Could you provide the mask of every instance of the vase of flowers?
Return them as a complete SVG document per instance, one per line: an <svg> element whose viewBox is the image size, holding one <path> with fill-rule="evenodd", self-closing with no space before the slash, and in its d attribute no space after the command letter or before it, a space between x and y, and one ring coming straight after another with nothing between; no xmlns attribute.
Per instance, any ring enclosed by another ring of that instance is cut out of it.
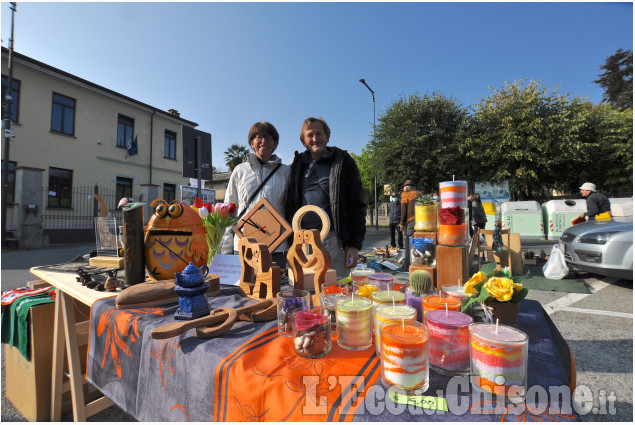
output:
<svg viewBox="0 0 635 425"><path fill-rule="evenodd" d="M528 289L523 287L521 283L526 276L512 277L508 267L501 270L501 276L497 276L496 263L487 263L482 266L481 270L474 274L464 285L464 292L471 295L461 306L461 312L471 313L475 320L490 323L495 323L497 319L502 324L516 327L520 303L528 294Z"/></svg>
<svg viewBox="0 0 635 425"><path fill-rule="evenodd" d="M205 202L200 198L196 198L192 207L197 211L203 222L206 233L206 238L209 250L208 253L208 265L211 265L215 255L219 252L223 236L227 228L232 226L240 220L235 216L236 212L236 204L232 203L217 203L214 205L210 202Z"/></svg>

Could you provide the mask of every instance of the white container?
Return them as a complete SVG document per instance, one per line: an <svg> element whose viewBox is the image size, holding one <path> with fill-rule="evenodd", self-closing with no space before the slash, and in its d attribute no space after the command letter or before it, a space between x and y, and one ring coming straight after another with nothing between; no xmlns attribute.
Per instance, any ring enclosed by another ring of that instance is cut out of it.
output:
<svg viewBox="0 0 635 425"><path fill-rule="evenodd" d="M506 202L502 203L501 208L502 229L510 229L512 233L518 233L522 237L544 238L543 214L540 204L536 201L517 201L515 202Z"/></svg>
<svg viewBox="0 0 635 425"><path fill-rule="evenodd" d="M609 198L611 206L611 215L615 217L633 217L633 198Z"/></svg>
<svg viewBox="0 0 635 425"><path fill-rule="evenodd" d="M548 240L558 240L564 231L572 225L571 221L586 211L586 201L583 199L577 199L573 200L552 200L547 202L542 205L543 214L543 218L545 226L545 235ZM568 203L573 205L566 205Z"/></svg>

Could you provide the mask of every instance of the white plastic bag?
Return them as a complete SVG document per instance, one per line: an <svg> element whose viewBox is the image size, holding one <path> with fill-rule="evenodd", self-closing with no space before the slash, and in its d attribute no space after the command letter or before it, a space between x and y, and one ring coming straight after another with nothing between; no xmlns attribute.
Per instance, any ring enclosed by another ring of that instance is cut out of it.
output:
<svg viewBox="0 0 635 425"><path fill-rule="evenodd" d="M543 273L546 278L550 279L559 280L564 279L568 275L569 271L565 261L564 254L559 248L559 244L555 244L552 249L551 253L547 262L543 267Z"/></svg>

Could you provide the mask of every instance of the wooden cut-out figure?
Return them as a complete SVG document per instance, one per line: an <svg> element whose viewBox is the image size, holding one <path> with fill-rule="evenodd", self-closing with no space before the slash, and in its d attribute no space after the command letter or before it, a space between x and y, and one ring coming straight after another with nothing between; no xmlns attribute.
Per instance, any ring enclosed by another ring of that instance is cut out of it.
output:
<svg viewBox="0 0 635 425"><path fill-rule="evenodd" d="M322 242L320 234L317 230L302 230L295 231L292 245L287 253L287 260L295 278L294 289L304 289L304 273L303 268L315 268L314 285L315 293L312 297L313 305L320 305L320 298L321 286L325 281L325 276L331 265L331 258L328 251ZM306 243L310 248L312 253L308 260L303 251L303 247Z"/></svg>
<svg viewBox="0 0 635 425"><path fill-rule="evenodd" d="M242 267L241 277L239 286L244 291L247 296L256 299L275 298L276 294L280 291L280 267L272 262L271 255L266 244L258 244L254 238L245 237L240 239L238 243L238 249L241 261Z"/></svg>

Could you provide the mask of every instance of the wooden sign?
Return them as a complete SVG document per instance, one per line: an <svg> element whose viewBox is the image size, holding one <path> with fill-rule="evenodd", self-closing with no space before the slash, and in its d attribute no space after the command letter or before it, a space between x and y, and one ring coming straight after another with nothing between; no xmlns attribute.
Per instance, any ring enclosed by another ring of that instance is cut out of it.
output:
<svg viewBox="0 0 635 425"><path fill-rule="evenodd" d="M238 249L242 266L241 276L239 286L249 298L260 299L275 298L280 289L280 267L272 263L271 255L265 243L258 243L254 238L244 237L239 240L238 245Z"/></svg>
<svg viewBox="0 0 635 425"><path fill-rule="evenodd" d="M239 238L252 238L259 244L265 244L270 252L274 252L277 247L287 238L292 234L292 229L288 222L282 217L266 198L261 198L254 206L251 210L246 213L232 229Z"/></svg>

